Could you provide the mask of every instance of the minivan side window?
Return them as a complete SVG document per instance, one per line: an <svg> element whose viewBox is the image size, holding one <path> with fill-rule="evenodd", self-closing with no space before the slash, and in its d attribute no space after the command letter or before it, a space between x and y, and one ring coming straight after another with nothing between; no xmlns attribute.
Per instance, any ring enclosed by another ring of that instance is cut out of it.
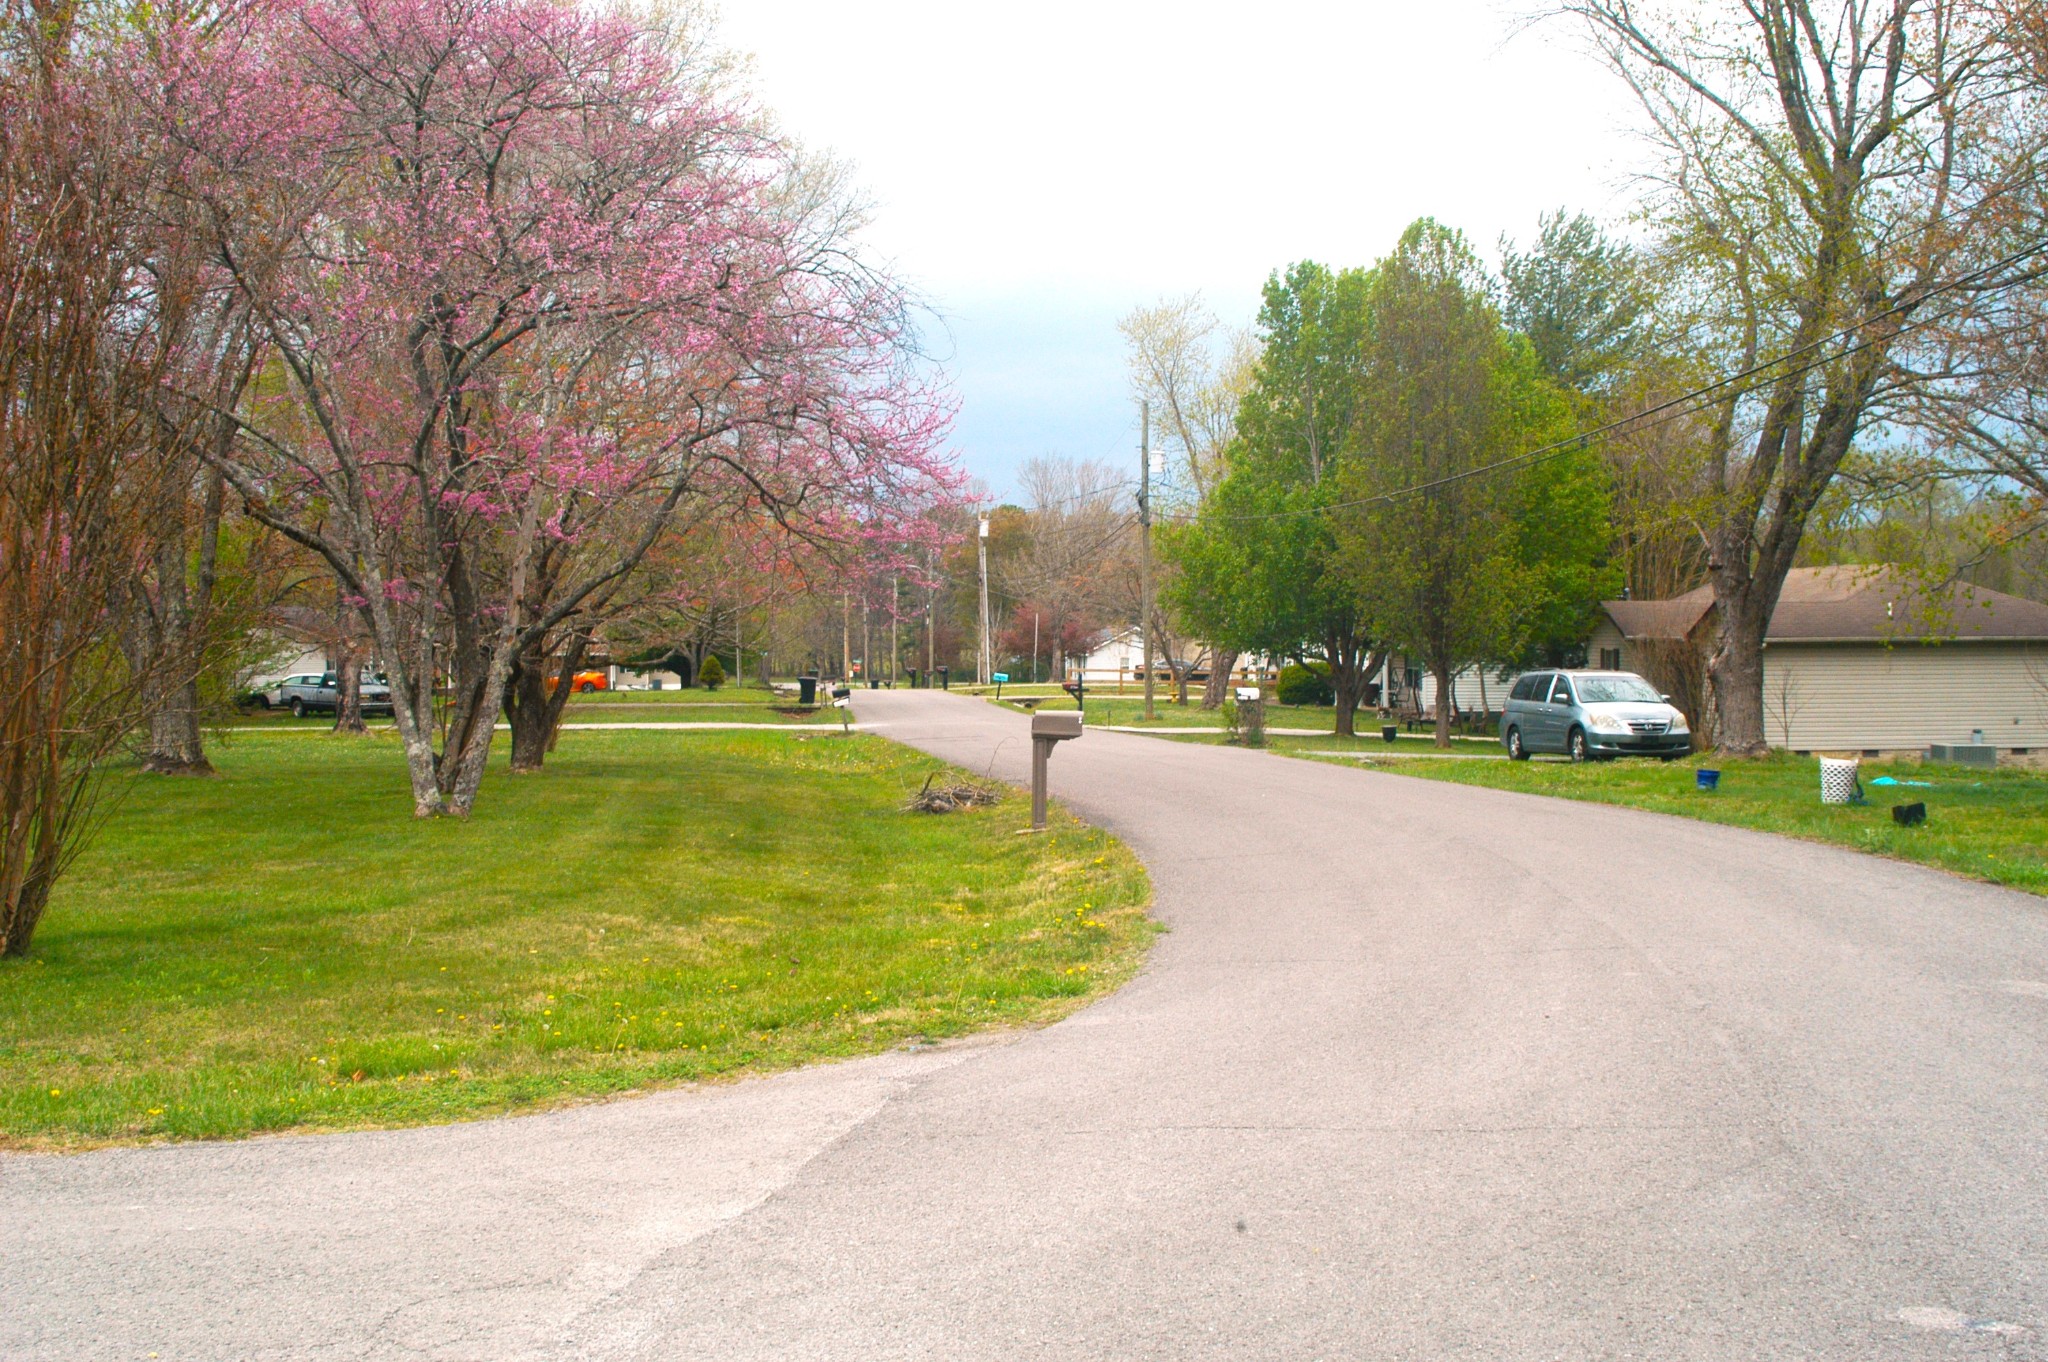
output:
<svg viewBox="0 0 2048 1362"><path fill-rule="evenodd" d="M1529 699L1535 678L1530 675L1525 675L1517 679L1511 690L1509 699L1517 701L1525 701Z"/></svg>
<svg viewBox="0 0 2048 1362"><path fill-rule="evenodd" d="M1556 677L1550 697L1550 704L1572 705L1572 695L1567 680L1564 676L1560 675Z"/></svg>

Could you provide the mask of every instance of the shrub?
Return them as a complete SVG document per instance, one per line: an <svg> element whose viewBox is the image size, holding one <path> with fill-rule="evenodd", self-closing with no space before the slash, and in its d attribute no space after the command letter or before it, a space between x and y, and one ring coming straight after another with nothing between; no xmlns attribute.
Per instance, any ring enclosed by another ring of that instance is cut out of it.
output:
<svg viewBox="0 0 2048 1362"><path fill-rule="evenodd" d="M700 670L699 679L707 690L715 691L726 678L724 670L718 658L714 655L707 655Z"/></svg>
<svg viewBox="0 0 2048 1362"><path fill-rule="evenodd" d="M1312 661L1305 664L1289 664L1280 671L1276 687L1276 697L1282 704L1297 705L1326 705L1334 703L1334 693L1329 680L1330 668L1326 662Z"/></svg>

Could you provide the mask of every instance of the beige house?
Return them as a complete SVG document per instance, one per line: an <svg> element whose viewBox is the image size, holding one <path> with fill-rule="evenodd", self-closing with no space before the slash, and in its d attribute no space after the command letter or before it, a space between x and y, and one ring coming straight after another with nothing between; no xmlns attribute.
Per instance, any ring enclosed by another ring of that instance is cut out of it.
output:
<svg viewBox="0 0 2048 1362"><path fill-rule="evenodd" d="M1999 749L2000 759L2040 765L2048 755L2048 605L1958 583L1928 592L1905 574L1885 567L1825 567L1790 572L1767 633L1764 655L1764 707L1768 742L1799 752L1840 752L1880 755L1922 752L1930 743L1983 743ZM1700 661L1713 636L1714 603L1710 586L1667 601L1605 601L1602 618L1588 641L1588 666L1636 671L1651 678L1695 715L1706 706Z"/></svg>

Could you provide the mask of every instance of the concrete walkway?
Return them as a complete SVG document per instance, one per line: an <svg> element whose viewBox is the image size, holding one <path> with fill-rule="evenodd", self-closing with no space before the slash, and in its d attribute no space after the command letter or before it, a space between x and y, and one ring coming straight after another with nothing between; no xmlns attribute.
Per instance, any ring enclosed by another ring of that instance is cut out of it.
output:
<svg viewBox="0 0 2048 1362"><path fill-rule="evenodd" d="M2048 1358L2048 906L2039 899L1849 852L1733 829L1229 749L1090 732L1054 757L1054 793L1127 838L1151 866L1166 934L1135 984L1063 1024L1018 1038L819 1068L775 1079L459 1128L0 1160L0 1356L12 1358L1125 1359ZM858 698L865 722L975 769L1019 778L1029 757L1025 718L964 697L893 691Z"/></svg>

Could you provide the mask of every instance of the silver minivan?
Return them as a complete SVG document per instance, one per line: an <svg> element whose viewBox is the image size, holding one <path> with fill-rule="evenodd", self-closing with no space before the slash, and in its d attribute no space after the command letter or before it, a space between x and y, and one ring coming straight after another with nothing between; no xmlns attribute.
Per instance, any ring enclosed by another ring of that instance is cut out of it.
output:
<svg viewBox="0 0 2048 1362"><path fill-rule="evenodd" d="M1511 758L1524 761L1535 752L1558 752L1580 761L1626 755L1655 755L1666 761L1690 752L1691 737L1685 715L1643 678L1627 671L1533 671L1516 678L1500 719L1500 736Z"/></svg>

